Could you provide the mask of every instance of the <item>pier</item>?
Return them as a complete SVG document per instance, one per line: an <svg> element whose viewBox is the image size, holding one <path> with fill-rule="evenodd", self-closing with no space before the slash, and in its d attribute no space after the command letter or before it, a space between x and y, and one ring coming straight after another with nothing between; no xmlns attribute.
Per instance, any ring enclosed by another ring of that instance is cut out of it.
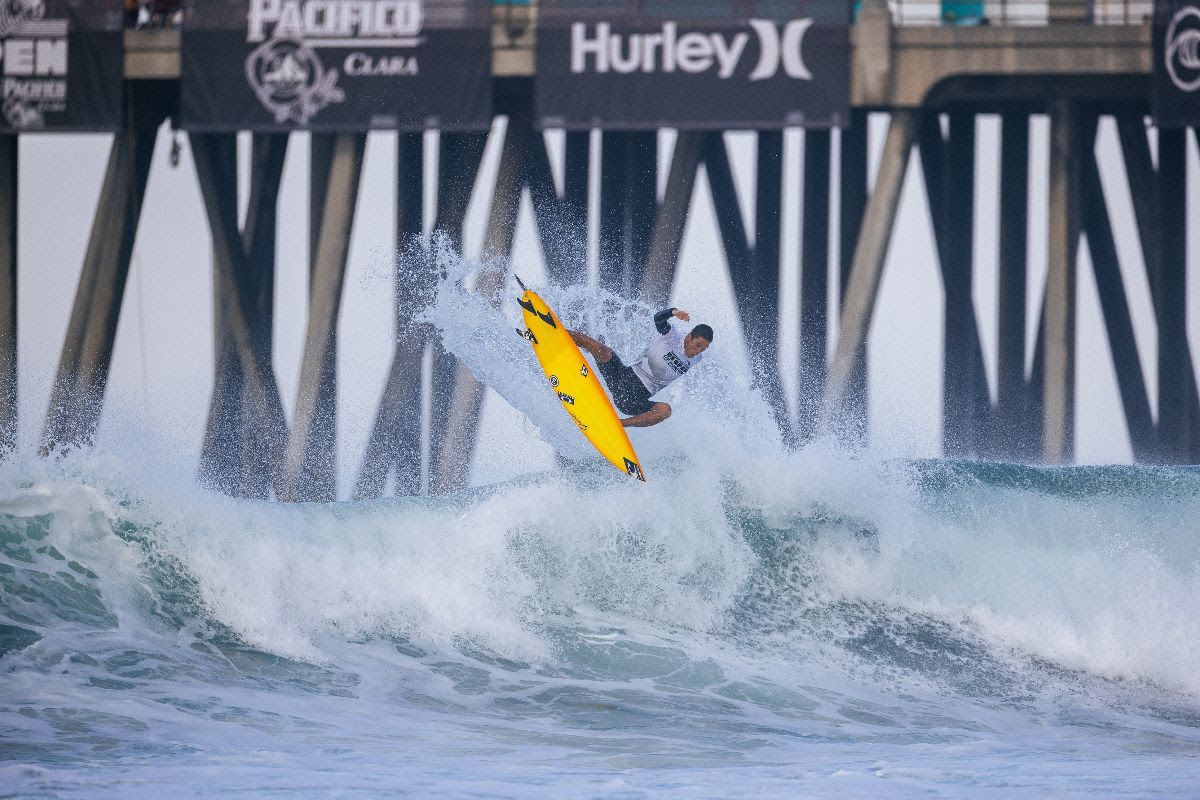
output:
<svg viewBox="0 0 1200 800"><path fill-rule="evenodd" d="M1086 239L1133 457L1144 464L1200 462L1200 403L1187 335L1188 235L1200 222L1187 217L1187 158L1200 144L1200 92L1190 127L1154 125L1154 3L1071 0L982 3L978 19L947 17L945 3L864 1L849 25L848 97L844 118L783 120L755 128L753 216L745 217L721 123L682 126L660 164L659 128L566 121L556 127L538 102L539 3L496 3L487 7L491 53L487 86L493 115L507 117L484 239L485 255L504 260L512 251L522 193L528 190L550 280L565 284L587 278L589 218L598 219L600 285L660 305L670 296L699 169L704 168L756 385L772 405L782 437L797 447L828 430L861 444L867 428L867 341L911 158L919 157L944 294L942 447L946 456L1067 464L1075 458L1078 251ZM247 211L239 216L237 131L191 127L186 130L212 237L216 351L214 388L198 470L204 482L231 495L301 501L380 497L393 477L396 494L419 493L424 459L431 493L453 492L466 484L484 390L427 329L407 323L432 286L396 280L396 348L354 486L336 485L336 335L368 128L335 131L292 119L254 130ZM181 96L189 79L179 29L125 29L122 54L124 97L41 439L45 451L92 442L103 410L115 334L155 143L171 127L185 127ZM458 246L490 129L444 116L432 151L421 131L397 122L395 231L398 243L438 231ZM308 321L298 395L288 420L271 360L275 241L280 181L291 132L311 128ZM1100 124L1115 124L1156 324L1156 390L1152 395L1138 350L1118 244L1094 147ZM24 133L5 130L0 141L0 446L11 450L16 432L18 154ZM783 192L792 185L802 199L798 249L800 374L794 407L786 400L777 323L752 309L779 306L784 247ZM990 383L974 297L975 204L999 208L998 346ZM1030 285L1026 234L1030 216L1031 119L1050 120L1045 286ZM999 196L982 199L974 175L979 157L996 158ZM976 131L983 115L1000 119L1000 152L980 154ZM784 171L785 129L803 127L800 174ZM878 167L871 170L868 114L889 115ZM422 421L419 401L427 352L432 360L430 418ZM436 177L432 228L425 227L426 164ZM561 156L546 145L548 127L566 128ZM1026 312L1032 292L1042 297L1040 315ZM422 424L429 428L429 452L422 454ZM1027 356L1026 337L1033 329L1036 345ZM599 173L590 169L597 145Z"/></svg>

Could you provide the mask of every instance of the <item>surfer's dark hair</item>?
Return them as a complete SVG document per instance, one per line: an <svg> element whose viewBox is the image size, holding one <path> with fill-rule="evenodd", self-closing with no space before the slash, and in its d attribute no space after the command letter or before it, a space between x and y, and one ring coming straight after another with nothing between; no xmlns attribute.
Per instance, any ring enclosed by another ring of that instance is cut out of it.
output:
<svg viewBox="0 0 1200 800"><path fill-rule="evenodd" d="M705 339L710 345L713 340L713 330L708 324L699 324L692 328L691 335Z"/></svg>

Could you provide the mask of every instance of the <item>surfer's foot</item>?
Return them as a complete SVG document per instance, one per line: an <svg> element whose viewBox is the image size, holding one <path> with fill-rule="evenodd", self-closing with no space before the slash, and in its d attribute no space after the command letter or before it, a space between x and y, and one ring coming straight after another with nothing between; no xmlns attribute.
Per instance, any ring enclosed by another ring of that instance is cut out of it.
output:
<svg viewBox="0 0 1200 800"><path fill-rule="evenodd" d="M598 363L607 363L612 359L613 351L601 342L583 333L575 331L569 331L571 338L577 346L582 348L595 357Z"/></svg>

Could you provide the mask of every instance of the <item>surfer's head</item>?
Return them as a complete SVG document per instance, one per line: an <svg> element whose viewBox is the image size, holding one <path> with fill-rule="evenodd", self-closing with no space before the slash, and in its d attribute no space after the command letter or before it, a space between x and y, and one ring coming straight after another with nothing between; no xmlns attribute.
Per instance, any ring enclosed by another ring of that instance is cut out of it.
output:
<svg viewBox="0 0 1200 800"><path fill-rule="evenodd" d="M706 324L701 324L694 327L690 333L684 338L684 353L689 358L694 357L708 348L712 341L713 337L713 332L711 327Z"/></svg>

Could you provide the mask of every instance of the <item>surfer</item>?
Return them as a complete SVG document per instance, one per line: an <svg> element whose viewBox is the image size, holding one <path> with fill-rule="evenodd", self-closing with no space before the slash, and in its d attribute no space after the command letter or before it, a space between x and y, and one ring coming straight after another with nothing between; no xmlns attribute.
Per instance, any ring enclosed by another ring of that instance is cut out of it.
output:
<svg viewBox="0 0 1200 800"><path fill-rule="evenodd" d="M660 335L651 342L637 363L628 367L611 348L586 334L576 331L569 331L574 343L593 355L618 409L629 416L620 420L623 427L647 427L660 423L671 415L671 407L668 403L651 401L652 397L699 362L713 338L712 328L705 324L697 325L686 335L669 324L672 317L686 322L691 320L687 312L670 307L654 315L654 324Z"/></svg>

